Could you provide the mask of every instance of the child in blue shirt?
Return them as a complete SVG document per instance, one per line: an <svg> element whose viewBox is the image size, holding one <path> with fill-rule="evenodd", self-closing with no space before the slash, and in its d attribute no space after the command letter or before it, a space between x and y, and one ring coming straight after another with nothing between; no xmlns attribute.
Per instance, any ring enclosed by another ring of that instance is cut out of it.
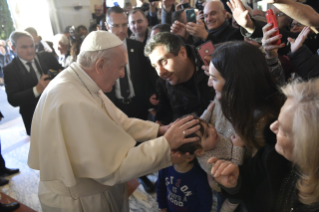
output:
<svg viewBox="0 0 319 212"><path fill-rule="evenodd" d="M208 183L207 175L199 166L195 157L195 151L202 148L200 142L191 142L183 145L172 154L172 161L173 165L167 168L160 170L157 185L157 201L162 212L210 212L212 207L212 191ZM199 136L195 134L186 137L190 137Z"/></svg>

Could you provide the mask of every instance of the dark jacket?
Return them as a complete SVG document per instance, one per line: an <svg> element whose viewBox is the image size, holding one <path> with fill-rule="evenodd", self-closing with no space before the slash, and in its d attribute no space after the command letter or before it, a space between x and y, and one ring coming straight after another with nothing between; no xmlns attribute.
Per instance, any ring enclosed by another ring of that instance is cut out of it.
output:
<svg viewBox="0 0 319 212"><path fill-rule="evenodd" d="M132 82L135 94L135 97L132 98L132 102L129 104L123 104L122 100L116 98L115 93L115 85L111 92L106 94L113 103L127 115L130 117L134 117L146 120L148 115L148 110L150 106L149 101L150 96L156 92L156 80L159 78L153 67L151 67L150 63L144 55L143 43L130 39L126 39L127 45L127 50L130 69L131 77Z"/></svg>
<svg viewBox="0 0 319 212"><path fill-rule="evenodd" d="M313 55L311 51L305 46L303 46L293 53L289 53L288 56L290 59L297 75L303 79L306 80L313 78L315 78L319 76L319 58L317 55Z"/></svg>
<svg viewBox="0 0 319 212"><path fill-rule="evenodd" d="M233 27L226 22L225 26L221 25L221 30L219 30L213 33L208 30L209 33L205 41L203 41L201 40L195 43L195 46L197 46L204 43L208 41L211 41L214 45L220 43L226 42L229 41L233 41L238 40L243 41L244 38L239 29L237 29Z"/></svg>
<svg viewBox="0 0 319 212"><path fill-rule="evenodd" d="M39 99L35 97L33 91L33 87L37 85L38 82L32 81L29 77L29 73L23 64L18 57L17 57L12 60L13 61L4 68L4 77L5 85L8 101L11 105L15 107L20 106L20 113L22 116L28 135L30 134L31 123L34 111L37 103ZM41 67L41 70L42 74L46 74L49 69L58 70L63 69L54 56L51 53L43 52L39 54L36 54Z"/></svg>
<svg viewBox="0 0 319 212"><path fill-rule="evenodd" d="M167 124L186 114L194 113L199 117L207 107L212 99L213 100L215 96L215 92L213 88L207 85L208 81L208 77L201 68L203 64L201 60L195 51L193 47L188 46L186 47L188 56L195 64L196 69L192 78L187 82L176 85L172 85L168 82L162 79L158 79L158 85L157 90L159 98L159 102L158 109L156 116L156 120L157 120L164 124Z"/></svg>
<svg viewBox="0 0 319 212"><path fill-rule="evenodd" d="M269 127L265 127L264 134L266 145L258 150L254 157L250 161L243 165L239 166L240 177L239 178L239 191L234 195L228 195L223 191L226 196L243 200L249 212L291 212L293 207L293 212L304 212L319 211L319 210L314 210L300 203L298 199L296 185L298 178L296 171L293 167L292 163L286 159L275 150L276 137L275 134L270 131Z"/></svg>

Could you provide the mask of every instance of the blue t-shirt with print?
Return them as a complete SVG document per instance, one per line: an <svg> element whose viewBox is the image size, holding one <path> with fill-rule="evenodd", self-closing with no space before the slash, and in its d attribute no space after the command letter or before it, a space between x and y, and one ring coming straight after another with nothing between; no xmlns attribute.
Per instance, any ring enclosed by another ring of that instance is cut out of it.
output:
<svg viewBox="0 0 319 212"><path fill-rule="evenodd" d="M207 179L207 175L200 167L196 161L193 166L191 170L185 173L177 172L173 166L163 169L159 171L159 175L157 183L157 199L160 209L166 208L168 212L210 212L212 207L212 191L208 183Z"/></svg>

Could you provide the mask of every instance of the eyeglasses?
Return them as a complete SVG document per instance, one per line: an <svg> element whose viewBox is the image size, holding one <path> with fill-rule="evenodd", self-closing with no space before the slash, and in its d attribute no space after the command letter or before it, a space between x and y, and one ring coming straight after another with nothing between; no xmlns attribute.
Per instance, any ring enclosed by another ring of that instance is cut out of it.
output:
<svg viewBox="0 0 319 212"><path fill-rule="evenodd" d="M291 24L291 28L293 28L295 26L299 27L304 26L303 24L299 23L293 23Z"/></svg>
<svg viewBox="0 0 319 212"><path fill-rule="evenodd" d="M276 14L277 17L286 16L288 16L284 13L282 12L278 12L280 13Z"/></svg>
<svg viewBox="0 0 319 212"><path fill-rule="evenodd" d="M103 10L99 10L95 9L95 12L99 12Z"/></svg>
<svg viewBox="0 0 319 212"><path fill-rule="evenodd" d="M124 28L128 26L128 23L126 23L119 25L121 24L117 24L111 25L113 24L108 23L110 27L115 28L119 28L123 27Z"/></svg>

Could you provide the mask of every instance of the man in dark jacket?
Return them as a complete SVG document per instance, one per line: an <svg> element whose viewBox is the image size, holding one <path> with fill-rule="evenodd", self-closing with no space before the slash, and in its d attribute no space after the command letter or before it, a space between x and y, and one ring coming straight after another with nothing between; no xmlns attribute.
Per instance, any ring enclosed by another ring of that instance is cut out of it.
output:
<svg viewBox="0 0 319 212"><path fill-rule="evenodd" d="M215 93L214 89L207 86L208 77L201 68L203 64L201 60L197 56L194 48L185 45L181 38L170 33L159 33L152 37L146 46L144 52L146 56L149 56L152 66L157 70L158 74L162 79L160 79L158 85L159 101L158 110L156 116L156 120L160 121L161 123L166 124L186 114L194 113L199 116L200 116L210 103L210 101L214 99Z"/></svg>
<svg viewBox="0 0 319 212"><path fill-rule="evenodd" d="M15 107L20 106L20 113L23 119L27 134L30 135L32 117L38 101L41 94L50 81L47 74L50 68L56 71L62 70L62 68L53 54L45 52L36 55L33 37L27 32L19 31L15 31L10 34L10 39L12 43L12 49L16 52L17 56L14 60L4 68L4 79L8 102Z"/></svg>
<svg viewBox="0 0 319 212"><path fill-rule="evenodd" d="M241 34L239 29L234 28L228 23L227 18L227 13L222 2L220 1L211 1L206 4L203 11L204 15L204 20L205 24L201 20L197 20L197 23L189 22L185 25L177 21L172 25L172 32L183 37L187 40L188 36L191 35L200 40L194 45L198 45L207 41L212 41L213 44L221 43L223 42L237 40L243 40L243 36ZM207 29L206 31L205 25L206 24Z"/></svg>

